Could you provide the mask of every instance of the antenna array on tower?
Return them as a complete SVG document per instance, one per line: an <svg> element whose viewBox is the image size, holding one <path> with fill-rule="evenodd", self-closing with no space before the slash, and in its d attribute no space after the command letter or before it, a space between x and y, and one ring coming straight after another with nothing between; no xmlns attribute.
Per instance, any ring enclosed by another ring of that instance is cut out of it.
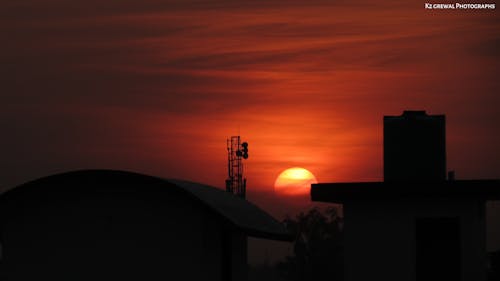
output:
<svg viewBox="0 0 500 281"><path fill-rule="evenodd" d="M233 136L227 140L228 162L228 177L226 180L226 191L234 194L240 197L245 198L246 194L246 179L243 174L244 172L242 159L248 159L248 143L246 142L241 143L240 136Z"/></svg>

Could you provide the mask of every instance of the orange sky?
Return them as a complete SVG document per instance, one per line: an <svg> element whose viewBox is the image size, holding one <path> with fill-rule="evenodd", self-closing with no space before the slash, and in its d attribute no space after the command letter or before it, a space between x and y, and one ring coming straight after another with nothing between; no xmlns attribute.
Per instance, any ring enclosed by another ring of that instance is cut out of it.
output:
<svg viewBox="0 0 500 281"><path fill-rule="evenodd" d="M107 168L132 170L159 176L188 179L222 187L226 174L226 138L239 133L249 144L250 158L245 162L250 198L262 206L273 200L272 186L277 176L286 168L297 166L309 169L320 182L382 180L382 115L400 115L404 109L420 109L447 116L448 168L456 170L457 178L500 178L499 122L500 18L498 11L449 11L425 10L422 1L362 1L355 3L348 1L191 1L123 0L99 1L27 0L23 1L3 1L0 5L0 33L4 37L0 49L1 72L0 117L0 189L5 189L34 178L61 171L84 168Z"/></svg>

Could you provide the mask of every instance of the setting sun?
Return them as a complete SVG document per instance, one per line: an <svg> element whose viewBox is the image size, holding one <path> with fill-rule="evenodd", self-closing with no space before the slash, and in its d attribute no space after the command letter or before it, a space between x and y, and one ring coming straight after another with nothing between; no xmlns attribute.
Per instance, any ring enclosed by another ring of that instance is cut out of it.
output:
<svg viewBox="0 0 500 281"><path fill-rule="evenodd" d="M297 167L293 167L295 168L290 168L282 172L277 178L274 185L275 192L280 195L292 196L301 195L305 195L309 193L311 183L312 184L317 183L315 176L309 171L303 168Z"/></svg>

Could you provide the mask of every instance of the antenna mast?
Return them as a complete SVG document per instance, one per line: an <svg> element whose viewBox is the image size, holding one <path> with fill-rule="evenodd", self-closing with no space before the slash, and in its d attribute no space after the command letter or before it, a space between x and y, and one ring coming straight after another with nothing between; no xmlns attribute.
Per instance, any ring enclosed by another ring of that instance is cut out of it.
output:
<svg viewBox="0 0 500 281"><path fill-rule="evenodd" d="M246 142L241 143L240 136L233 136L227 140L228 162L228 177L226 180L226 191L234 194L242 198L246 198L246 178L244 178L244 172L242 159L248 159L248 143Z"/></svg>

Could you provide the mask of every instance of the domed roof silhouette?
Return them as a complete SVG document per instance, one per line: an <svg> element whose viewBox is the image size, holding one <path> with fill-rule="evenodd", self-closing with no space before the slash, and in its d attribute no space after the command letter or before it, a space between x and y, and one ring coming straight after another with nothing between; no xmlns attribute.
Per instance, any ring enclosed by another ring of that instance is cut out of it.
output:
<svg viewBox="0 0 500 281"><path fill-rule="evenodd" d="M231 276L235 279L245 279L247 264L247 236L278 240L291 240L291 237L282 224L250 202L219 189L201 184L179 180L165 179L131 172L111 170L80 170L41 178L16 187L0 195L0 280L28 280L39 279L62 280L123 280L168 279L176 276L180 280L221 280Z"/></svg>
<svg viewBox="0 0 500 281"><path fill-rule="evenodd" d="M100 196L104 195L109 196L115 195L119 197L125 194L160 194L168 189L172 189L183 194L214 212L250 236L280 240L290 240L290 235L282 225L272 217L250 202L214 187L198 183L175 179L166 179L127 171L113 170L79 170L48 176L23 184L0 195L0 203L2 211L0 217L8 212L2 210L10 206L16 208L20 206L30 207L30 203L41 200L46 201L56 201L73 200L77 197Z"/></svg>

